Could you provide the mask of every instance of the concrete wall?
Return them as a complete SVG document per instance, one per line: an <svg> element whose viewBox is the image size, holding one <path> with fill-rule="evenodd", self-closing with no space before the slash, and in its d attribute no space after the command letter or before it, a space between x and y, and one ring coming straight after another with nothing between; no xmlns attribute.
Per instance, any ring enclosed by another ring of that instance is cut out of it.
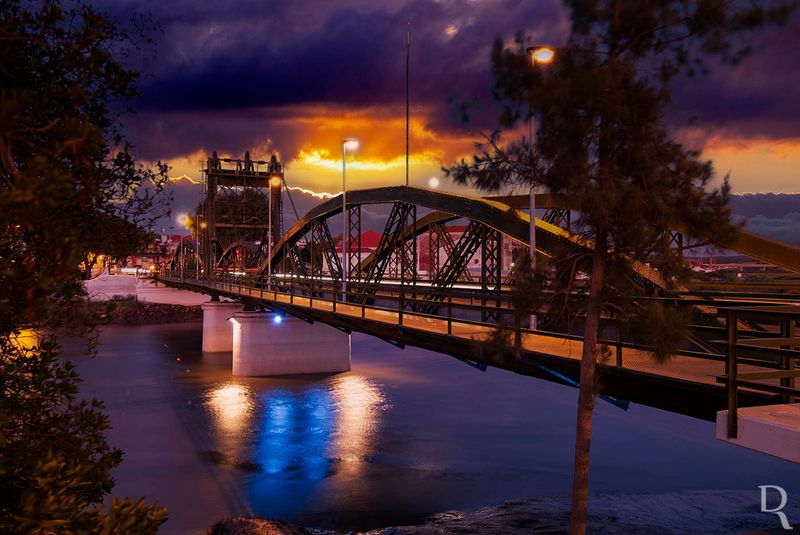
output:
<svg viewBox="0 0 800 535"><path fill-rule="evenodd" d="M230 320L237 312L243 311L243 305L237 302L211 301L201 305L203 314L202 352L224 352L231 351L233 347L233 327Z"/></svg>
<svg viewBox="0 0 800 535"><path fill-rule="evenodd" d="M741 446L795 462L800 464L800 403L788 404L739 408L737 412L738 416L738 427L737 438L731 439L727 437L727 410L717 412L716 435L718 439Z"/></svg>
<svg viewBox="0 0 800 535"><path fill-rule="evenodd" d="M95 301L104 301L116 298L136 297L137 293L137 277L129 275L112 275L104 274L87 281L81 281L90 300Z"/></svg>
<svg viewBox="0 0 800 535"><path fill-rule="evenodd" d="M209 301L209 296L204 294L168 287L149 279L139 279L135 293L139 302L183 305L186 306L197 306Z"/></svg>
<svg viewBox="0 0 800 535"><path fill-rule="evenodd" d="M134 275L113 275L103 274L91 280L82 282L90 301L104 301L119 298L135 298L139 301L149 303L172 304L188 306L196 306L208 301L209 297L203 294L167 287L162 284L158 284L148 278L139 278Z"/></svg>
<svg viewBox="0 0 800 535"><path fill-rule="evenodd" d="M350 336L336 329L318 322L310 324L296 318L282 316L264 312L240 312L235 314L231 321L233 325L233 374L239 376L266 376L344 372L350 369Z"/></svg>

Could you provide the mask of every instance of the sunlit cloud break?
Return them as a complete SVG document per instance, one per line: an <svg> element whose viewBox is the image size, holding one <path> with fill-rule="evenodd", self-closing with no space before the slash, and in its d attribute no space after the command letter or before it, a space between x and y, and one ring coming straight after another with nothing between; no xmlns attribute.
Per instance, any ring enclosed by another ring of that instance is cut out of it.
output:
<svg viewBox="0 0 800 535"><path fill-rule="evenodd" d="M198 185L203 183L202 180L197 180L186 174L182 174L178 176L169 176L168 179L170 181L175 181L186 180L193 184L198 184Z"/></svg>
<svg viewBox="0 0 800 535"><path fill-rule="evenodd" d="M328 199L333 198L341 194L341 192L332 193L328 192L318 192L302 187L294 187L286 186L286 190L295 191L320 199ZM178 176L169 176L169 181L175 181L186 180L193 184L199 185L203 183L202 180L197 180L186 174L183 174Z"/></svg>
<svg viewBox="0 0 800 535"><path fill-rule="evenodd" d="M317 149L309 151L301 149L295 161L305 164L336 170L341 170L342 166L341 158L334 158L329 151L324 149ZM351 162L349 158L347 164L348 169L355 169L369 171L383 171L401 168L405 166L405 156L398 156L389 160L384 160L369 158L353 159ZM411 155L409 159L410 163L421 164L439 161L436 154L429 152L424 152Z"/></svg>

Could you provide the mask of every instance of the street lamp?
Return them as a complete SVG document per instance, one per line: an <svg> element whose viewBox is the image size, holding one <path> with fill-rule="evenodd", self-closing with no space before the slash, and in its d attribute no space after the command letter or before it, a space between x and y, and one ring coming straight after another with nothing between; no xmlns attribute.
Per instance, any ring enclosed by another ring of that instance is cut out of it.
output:
<svg viewBox="0 0 800 535"><path fill-rule="evenodd" d="M199 262L204 261L204 264L208 264L203 259L208 257L207 251L208 241L206 231L208 225L205 214L203 216L203 220L198 223L199 231L197 232L198 240L198 245L202 245L202 251L200 251L200 247L198 247L198 281L200 278L200 273ZM207 274L209 270L209 266L205 265L203 266L204 274Z"/></svg>
<svg viewBox="0 0 800 535"><path fill-rule="evenodd" d="M268 258L267 262L268 280L268 290L272 290L272 270L271 265L273 241L273 221L272 214L273 196L275 188L279 190L282 185L282 176L279 174L274 174L270 176L269 183L270 186L268 204L268 221L269 225L268 236Z"/></svg>
<svg viewBox="0 0 800 535"><path fill-rule="evenodd" d="M183 232L180 235L179 249L180 259L180 278L182 282L184 278L184 261L183 238ZM187 213L181 213L177 218L177 222L186 229L190 219Z"/></svg>
<svg viewBox="0 0 800 535"><path fill-rule="evenodd" d="M346 159L347 149L354 150L358 148L358 140L351 138L345 138L342 142L342 200L343 218L342 216L343 226L342 241L343 247L342 266L343 276L342 285L343 299L346 300L347 284L347 278L349 274L348 249L348 236L349 232L348 223L348 217L346 201Z"/></svg>
<svg viewBox="0 0 800 535"><path fill-rule="evenodd" d="M532 276L535 275L536 264L535 251L536 247L535 216L536 203L535 198L535 176L532 168L531 175L531 182L529 196L530 222L529 227L529 253ZM534 71L537 62L545 65L551 63L555 58L555 50L551 47L544 45L539 45L532 47L528 47L525 52L530 56L532 72ZM533 103L530 99L529 120L530 158L533 167L535 148L535 139L536 133L534 121ZM535 314L531 314L530 319L530 329L536 329L537 318ZM533 76L532 80L531 95L533 92Z"/></svg>

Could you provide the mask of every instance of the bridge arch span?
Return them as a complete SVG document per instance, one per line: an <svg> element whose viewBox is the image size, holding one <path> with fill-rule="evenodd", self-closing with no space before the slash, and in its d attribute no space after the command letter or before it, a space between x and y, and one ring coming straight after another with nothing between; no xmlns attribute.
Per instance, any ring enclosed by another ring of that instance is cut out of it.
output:
<svg viewBox="0 0 800 535"><path fill-rule="evenodd" d="M530 215L503 201L517 197L480 198L404 186L385 187L351 191L347 193L347 207L375 204L397 204L401 203L435 210L402 231L402 242L407 241L428 230L430 226L462 218L479 223L524 245L529 246ZM275 243L270 261L274 270L290 253L291 247L310 231L314 222L322 222L342 212L342 198L341 194L314 207L299 220ZM537 254L549 255L558 247L566 243L588 250L592 248L592 243L548 222L537 219ZM633 272L638 279L649 286L661 289L667 287L658 273L641 264L632 264ZM380 248L375 253L360 263L359 269L363 271L371 264L392 253L392 247ZM565 200L545 194L543 207L560 207L565 204ZM258 271L266 273L267 263L266 259Z"/></svg>

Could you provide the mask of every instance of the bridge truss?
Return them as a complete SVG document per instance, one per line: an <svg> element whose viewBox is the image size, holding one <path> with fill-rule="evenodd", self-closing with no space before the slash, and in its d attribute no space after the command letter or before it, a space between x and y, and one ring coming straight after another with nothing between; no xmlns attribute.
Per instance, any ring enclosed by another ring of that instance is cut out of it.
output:
<svg viewBox="0 0 800 535"><path fill-rule="evenodd" d="M283 167L274 154L269 161L251 159L248 151L242 159L220 158L215 151L207 161L207 165L203 172L204 176L205 196L197 216L199 241L203 265L214 268L242 270L261 263L266 259L269 250L268 243L271 236L273 240L282 233L282 205ZM205 271L209 275L214 271L210 269Z"/></svg>

